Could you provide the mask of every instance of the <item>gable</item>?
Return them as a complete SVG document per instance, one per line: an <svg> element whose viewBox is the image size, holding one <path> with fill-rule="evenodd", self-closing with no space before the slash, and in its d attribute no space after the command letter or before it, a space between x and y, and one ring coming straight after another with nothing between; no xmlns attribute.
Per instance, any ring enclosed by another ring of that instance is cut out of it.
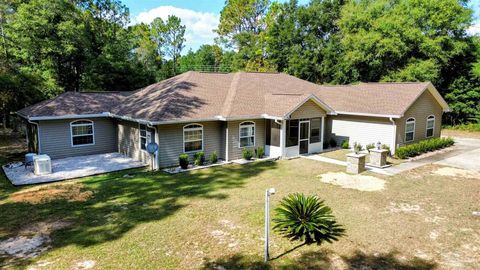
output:
<svg viewBox="0 0 480 270"><path fill-rule="evenodd" d="M310 99L304 103L294 111L290 114L290 118L293 119L309 118L322 117L326 116L326 111L323 109L316 103L311 99Z"/></svg>
<svg viewBox="0 0 480 270"><path fill-rule="evenodd" d="M436 98L432 95L430 91L424 91L406 111L404 114L404 117L413 117L417 116L418 117L428 115L441 115L443 111L443 107L439 103Z"/></svg>

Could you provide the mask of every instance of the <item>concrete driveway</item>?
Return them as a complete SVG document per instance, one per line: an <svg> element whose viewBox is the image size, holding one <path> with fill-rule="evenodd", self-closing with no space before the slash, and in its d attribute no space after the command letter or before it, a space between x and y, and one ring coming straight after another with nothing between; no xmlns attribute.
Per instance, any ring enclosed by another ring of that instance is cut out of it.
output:
<svg viewBox="0 0 480 270"><path fill-rule="evenodd" d="M464 138L459 138L455 138L455 145L450 148L447 152L438 154L420 159L407 162L384 169L385 172L391 175L397 174L402 172L420 167L429 164L437 164L480 172L480 139Z"/></svg>
<svg viewBox="0 0 480 270"><path fill-rule="evenodd" d="M480 172L480 140L478 139L455 138L457 145L461 147L463 151L460 152L453 156L447 157L441 160L434 163L435 164L443 165L448 166L470 170Z"/></svg>

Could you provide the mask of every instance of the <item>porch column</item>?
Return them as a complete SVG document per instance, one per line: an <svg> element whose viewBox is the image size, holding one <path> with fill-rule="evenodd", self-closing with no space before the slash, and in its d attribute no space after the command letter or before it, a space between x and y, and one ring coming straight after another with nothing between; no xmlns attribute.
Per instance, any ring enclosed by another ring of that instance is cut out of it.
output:
<svg viewBox="0 0 480 270"><path fill-rule="evenodd" d="M323 152L324 135L324 129L325 121L325 117L322 117L321 120L321 148Z"/></svg>
<svg viewBox="0 0 480 270"><path fill-rule="evenodd" d="M286 154L286 149L285 151L286 145L286 120L282 120L281 122L280 139L281 157L284 158Z"/></svg>

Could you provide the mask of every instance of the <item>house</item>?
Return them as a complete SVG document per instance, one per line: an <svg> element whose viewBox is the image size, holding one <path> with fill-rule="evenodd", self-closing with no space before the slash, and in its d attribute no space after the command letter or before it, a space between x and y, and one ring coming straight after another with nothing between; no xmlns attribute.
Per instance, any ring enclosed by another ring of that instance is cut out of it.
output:
<svg viewBox="0 0 480 270"><path fill-rule="evenodd" d="M178 165L178 155L185 153L192 154L203 150L207 156L216 151L220 158L228 161L242 158L242 149L264 147L266 154L272 157L289 157L324 151L324 143L331 140L357 142L363 145L380 142L390 146L392 153L399 146L429 138L440 136L442 113L449 110L447 104L432 84L428 82L410 83L362 83L354 85L328 86L314 84L283 73L218 73L188 72L132 92L66 92L52 99L27 107L17 113L27 121L29 146L33 151L50 155L54 159L80 155L119 152L141 161L149 162L151 157L146 150L148 142L156 142L159 146L153 162L156 168Z"/></svg>

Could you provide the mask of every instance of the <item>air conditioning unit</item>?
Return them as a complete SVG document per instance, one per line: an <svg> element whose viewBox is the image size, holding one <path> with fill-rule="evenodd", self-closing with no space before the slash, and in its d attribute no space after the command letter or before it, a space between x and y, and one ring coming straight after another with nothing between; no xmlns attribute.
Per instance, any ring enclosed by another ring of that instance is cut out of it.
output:
<svg viewBox="0 0 480 270"><path fill-rule="evenodd" d="M52 173L51 164L51 160L49 156L47 155L38 155L34 157L34 174L37 175L43 175Z"/></svg>

